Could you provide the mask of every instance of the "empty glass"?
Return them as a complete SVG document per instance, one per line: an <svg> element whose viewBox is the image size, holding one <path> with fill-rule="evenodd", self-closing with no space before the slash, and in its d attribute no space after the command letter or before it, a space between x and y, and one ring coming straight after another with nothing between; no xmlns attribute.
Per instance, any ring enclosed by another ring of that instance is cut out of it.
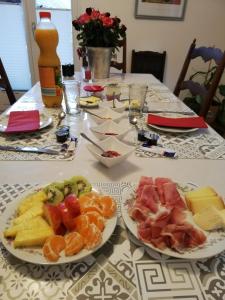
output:
<svg viewBox="0 0 225 300"><path fill-rule="evenodd" d="M81 112L80 107L79 100L80 102L80 82L75 80L69 80L64 82L63 83L64 98L65 100L66 113L70 115L75 115L80 113Z"/></svg>
<svg viewBox="0 0 225 300"><path fill-rule="evenodd" d="M138 118L142 117L143 113L143 110L145 102L147 90L148 86L144 84L132 84L130 85L129 86L129 117L130 121L132 118Z"/></svg>

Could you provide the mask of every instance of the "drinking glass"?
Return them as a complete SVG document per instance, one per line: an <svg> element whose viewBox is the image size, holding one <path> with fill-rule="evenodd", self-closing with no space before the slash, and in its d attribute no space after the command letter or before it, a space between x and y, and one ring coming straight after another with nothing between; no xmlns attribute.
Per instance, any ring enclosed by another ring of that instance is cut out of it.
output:
<svg viewBox="0 0 225 300"><path fill-rule="evenodd" d="M120 98L120 88L119 84L115 83L111 83L106 86L106 99L109 101L116 99L119 100Z"/></svg>
<svg viewBox="0 0 225 300"><path fill-rule="evenodd" d="M63 82L64 99L65 101L66 113L70 115L76 115L80 113L81 112L80 107L79 100L80 102L80 82L76 80L69 80Z"/></svg>
<svg viewBox="0 0 225 300"><path fill-rule="evenodd" d="M148 86L144 84L130 84L129 87L129 117L130 121L132 118L141 118L143 114L143 110L145 102L147 90Z"/></svg>

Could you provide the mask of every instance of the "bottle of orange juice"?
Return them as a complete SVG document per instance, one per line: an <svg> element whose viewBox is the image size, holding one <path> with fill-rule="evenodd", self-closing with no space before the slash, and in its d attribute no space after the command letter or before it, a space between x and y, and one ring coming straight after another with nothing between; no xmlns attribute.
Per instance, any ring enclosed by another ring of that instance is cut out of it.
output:
<svg viewBox="0 0 225 300"><path fill-rule="evenodd" d="M61 106L62 98L63 98L62 85L61 67L60 60L57 54L56 50L58 43L58 33L54 25L51 21L51 12L39 12L40 20L35 31L35 39L40 49L40 54L38 62L40 82L41 87L42 99L46 107L57 107Z"/></svg>

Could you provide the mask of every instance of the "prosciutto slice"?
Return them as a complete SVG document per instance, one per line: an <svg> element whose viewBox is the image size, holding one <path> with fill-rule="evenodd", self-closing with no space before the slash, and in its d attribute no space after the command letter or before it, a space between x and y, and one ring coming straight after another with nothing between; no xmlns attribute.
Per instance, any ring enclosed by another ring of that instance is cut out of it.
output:
<svg viewBox="0 0 225 300"><path fill-rule="evenodd" d="M142 192L139 198L137 198L137 203L141 203L141 205L148 208L154 213L156 213L158 209L159 203L159 198L155 188L155 186L151 185L144 185L142 191Z"/></svg>
<svg viewBox="0 0 225 300"><path fill-rule="evenodd" d="M165 200L164 193L163 184L170 182L173 182L168 178L159 177L155 178L155 185L156 185L160 200L161 204L163 205L165 204Z"/></svg>
<svg viewBox="0 0 225 300"><path fill-rule="evenodd" d="M145 185L152 185L154 184L153 179L152 177L142 176L140 179L138 186L136 190L136 195L138 199L141 196L142 192L143 189Z"/></svg>
<svg viewBox="0 0 225 300"><path fill-rule="evenodd" d="M173 182L169 182L162 185L164 196L165 201L165 205L167 208L171 208L178 207L182 209L186 209L186 205L182 198L181 197L177 189L177 185Z"/></svg>

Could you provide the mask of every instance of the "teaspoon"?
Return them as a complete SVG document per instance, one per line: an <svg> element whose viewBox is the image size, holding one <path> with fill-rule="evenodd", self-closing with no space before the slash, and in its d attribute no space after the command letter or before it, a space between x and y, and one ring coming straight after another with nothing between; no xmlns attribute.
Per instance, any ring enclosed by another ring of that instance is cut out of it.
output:
<svg viewBox="0 0 225 300"><path fill-rule="evenodd" d="M64 118L65 118L66 114L64 111L61 111L58 115L58 119L57 128L61 123Z"/></svg>
<svg viewBox="0 0 225 300"><path fill-rule="evenodd" d="M81 136L90 142L95 146L103 152L100 154L104 156L106 153L106 151L100 146L91 139L84 133L80 133Z"/></svg>

